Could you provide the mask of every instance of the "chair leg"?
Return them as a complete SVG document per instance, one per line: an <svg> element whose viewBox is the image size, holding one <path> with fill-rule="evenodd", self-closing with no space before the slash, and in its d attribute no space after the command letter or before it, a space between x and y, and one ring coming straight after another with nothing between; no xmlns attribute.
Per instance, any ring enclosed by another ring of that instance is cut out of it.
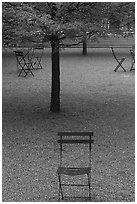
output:
<svg viewBox="0 0 137 204"><path fill-rule="evenodd" d="M41 60L42 59L38 58L37 59L38 64L36 69L40 69L38 68L42 69Z"/></svg>
<svg viewBox="0 0 137 204"><path fill-rule="evenodd" d="M24 70L26 69L21 69L21 71L19 73L18 78L21 74L23 70L25 73L26 74L28 73ZM26 76L27 75L25 75L25 76Z"/></svg>
<svg viewBox="0 0 137 204"><path fill-rule="evenodd" d="M59 184L59 193L58 197L59 195L58 199L60 202L60 193L61 195L62 201L64 199L63 194L63 192L61 184L61 178L60 174L58 174Z"/></svg>
<svg viewBox="0 0 137 204"><path fill-rule="evenodd" d="M29 71L33 76L34 78L34 75L32 71L30 70L32 69L28 69L28 71L26 73L25 78L27 75Z"/></svg>
<svg viewBox="0 0 137 204"><path fill-rule="evenodd" d="M116 72L120 66L124 71L125 73L126 71L122 65L120 64L113 70Z"/></svg>
<svg viewBox="0 0 137 204"><path fill-rule="evenodd" d="M135 70L133 67L135 63L136 62L133 62L131 67L130 70L130 71Z"/></svg>
<svg viewBox="0 0 137 204"><path fill-rule="evenodd" d="M40 59L39 63L41 70L42 68L41 61Z"/></svg>
<svg viewBox="0 0 137 204"><path fill-rule="evenodd" d="M31 66L33 69L32 63L28 64L26 64L27 70L25 77L27 76L28 72L30 72L33 76L34 78L34 75L32 71L31 70Z"/></svg>
<svg viewBox="0 0 137 204"><path fill-rule="evenodd" d="M116 72L120 66L126 73L126 71L122 65L122 64L125 59L123 59L119 62L117 63L119 63L115 69L113 70Z"/></svg>
<svg viewBox="0 0 137 204"><path fill-rule="evenodd" d="M89 202L91 200L91 196L90 183L90 173L87 174L88 180L89 192Z"/></svg>
<svg viewBox="0 0 137 204"><path fill-rule="evenodd" d="M18 78L20 76L23 70L21 68L21 70L18 75Z"/></svg>

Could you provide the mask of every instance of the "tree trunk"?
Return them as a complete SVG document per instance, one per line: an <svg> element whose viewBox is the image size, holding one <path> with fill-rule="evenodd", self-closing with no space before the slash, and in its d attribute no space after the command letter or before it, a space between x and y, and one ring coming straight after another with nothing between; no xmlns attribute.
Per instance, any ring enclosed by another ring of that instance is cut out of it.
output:
<svg viewBox="0 0 137 204"><path fill-rule="evenodd" d="M52 52L52 79L51 94L51 98L50 111L55 112L59 112L60 110L60 71L59 54L59 40L56 35L53 35L52 38L51 42Z"/></svg>
<svg viewBox="0 0 137 204"><path fill-rule="evenodd" d="M83 50L82 54L85 55L87 55L87 41L85 37L83 40Z"/></svg>

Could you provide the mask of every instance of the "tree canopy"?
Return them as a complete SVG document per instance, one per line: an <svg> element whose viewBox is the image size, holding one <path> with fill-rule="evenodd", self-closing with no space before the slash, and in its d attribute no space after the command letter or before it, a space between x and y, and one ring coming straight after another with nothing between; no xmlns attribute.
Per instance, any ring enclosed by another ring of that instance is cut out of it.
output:
<svg viewBox="0 0 137 204"><path fill-rule="evenodd" d="M62 41L65 39L74 39L80 42L82 38L86 32L89 40L93 35L99 36L105 36L109 33L117 33L121 34L125 31L134 30L135 18L135 8L134 2L119 2L117 3L109 2L57 2L8 2L3 2L3 44L13 44L16 42L20 43L24 40L34 41L38 40L45 41L51 41L52 35L56 35ZM106 18L110 25L108 29L103 25L106 24Z"/></svg>

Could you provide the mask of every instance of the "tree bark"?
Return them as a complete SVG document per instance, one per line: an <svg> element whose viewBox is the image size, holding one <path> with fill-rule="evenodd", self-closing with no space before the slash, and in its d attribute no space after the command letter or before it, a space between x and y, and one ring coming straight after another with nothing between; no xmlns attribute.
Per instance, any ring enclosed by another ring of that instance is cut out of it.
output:
<svg viewBox="0 0 137 204"><path fill-rule="evenodd" d="M59 61L60 63L59 46L59 40L57 36L53 34L51 42L52 52L52 79L51 94L51 98L50 111L55 112L59 112L60 110L60 65Z"/></svg>

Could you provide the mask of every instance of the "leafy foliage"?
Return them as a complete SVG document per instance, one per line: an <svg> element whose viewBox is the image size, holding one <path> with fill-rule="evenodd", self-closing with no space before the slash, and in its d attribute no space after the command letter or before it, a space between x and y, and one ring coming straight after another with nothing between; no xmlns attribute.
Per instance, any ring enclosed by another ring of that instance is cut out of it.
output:
<svg viewBox="0 0 137 204"><path fill-rule="evenodd" d="M40 42L45 41L52 41L52 35L57 35L58 39L63 40L69 38L80 42L86 34L87 38L89 39L94 36L107 36L108 33L121 33L126 30L134 30L134 18L135 13L134 8L135 6L133 2L124 3L100 2L57 2L11 2L3 2L3 44L12 44L19 43L26 41L36 41ZM110 23L110 30L103 26L104 19L107 19Z"/></svg>

